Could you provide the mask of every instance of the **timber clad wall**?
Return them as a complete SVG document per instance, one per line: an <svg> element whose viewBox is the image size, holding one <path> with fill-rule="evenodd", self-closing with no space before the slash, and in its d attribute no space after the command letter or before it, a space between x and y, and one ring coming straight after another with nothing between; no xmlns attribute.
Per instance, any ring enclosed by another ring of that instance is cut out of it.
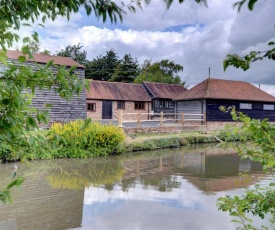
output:
<svg viewBox="0 0 275 230"><path fill-rule="evenodd" d="M201 114L205 113L206 110L205 105L205 100L193 100L191 101L176 101L176 113L194 114ZM185 118L189 118L188 116L185 116ZM190 118L194 118L195 117L190 117Z"/></svg>
<svg viewBox="0 0 275 230"><path fill-rule="evenodd" d="M219 106L225 106L227 107L231 106L235 106L237 111L245 114L252 118L258 119L262 119L267 118L271 121L275 121L275 111L273 110L263 110L263 106L264 104L275 105L275 103L267 102L261 102L245 101L221 100L207 99L207 107L206 111L207 115L207 121L232 121L232 116L228 113L221 112L219 109ZM240 103L245 103L252 104L252 109L240 109Z"/></svg>
<svg viewBox="0 0 275 230"><path fill-rule="evenodd" d="M50 123L57 122L67 122L78 119L85 119L87 115L86 110L85 87L83 85L83 88L79 95L75 95L67 101L67 100L60 97L58 93L55 92L54 88L50 90L36 90L35 97L32 101L35 108L41 109L45 109L44 106L45 103L49 103L53 106L49 109L50 119ZM81 81L84 81L84 70L79 68L75 71L75 75L78 76Z"/></svg>
<svg viewBox="0 0 275 230"><path fill-rule="evenodd" d="M125 101L125 110L122 110L122 113L149 113L151 109L151 103L149 102L145 102L145 109L143 110L135 110L135 102L127 101ZM101 120L102 118L102 101L98 100L93 100L87 99L87 103L95 103L96 105L96 111L92 112L92 111L87 110L87 117L97 120ZM112 111L113 117L111 118L117 120L118 118L118 112L117 105L117 101L112 101ZM137 120L137 115L124 115L123 118L123 120ZM148 120L148 115L141 115L140 119L141 118L143 120Z"/></svg>
<svg viewBox="0 0 275 230"><path fill-rule="evenodd" d="M32 103L34 107L40 110L45 110L45 104L47 103L52 104L52 107L48 109L50 117L50 124L54 122L68 122L72 120L81 119L85 119L87 115L86 110L85 88L83 85L83 89L79 95L75 95L67 101L67 100L60 97L58 93L55 92L54 87L50 90L41 90L37 89L33 98ZM84 81L85 73L83 68L77 68L74 72L77 77L78 77L80 81ZM37 69L37 65L42 66L44 64L40 64L29 61L24 64L32 66L34 71ZM9 58L9 63L20 64L17 60L10 60ZM51 66L52 73L56 72L56 68Z"/></svg>

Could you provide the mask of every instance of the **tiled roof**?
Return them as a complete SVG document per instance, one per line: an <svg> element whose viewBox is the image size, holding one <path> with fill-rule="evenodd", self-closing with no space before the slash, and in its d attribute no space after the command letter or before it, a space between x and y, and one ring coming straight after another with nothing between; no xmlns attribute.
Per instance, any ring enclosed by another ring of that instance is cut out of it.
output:
<svg viewBox="0 0 275 230"><path fill-rule="evenodd" d="M36 54L34 53L33 55L36 62L39 63L46 63L50 61L50 60L54 60L54 64L58 65L71 66L76 66L80 68L84 68L84 66L75 61L69 57L54 56L42 54ZM16 51L8 50L7 53L8 58L11 59L18 59L18 57L23 55L22 52L18 51ZM35 60L31 59L29 59L27 60L32 62Z"/></svg>
<svg viewBox="0 0 275 230"><path fill-rule="evenodd" d="M181 85L175 84L156 83L154 82L143 82L143 83L152 94L154 98L158 98L173 99L178 96L181 95L186 91L188 90Z"/></svg>
<svg viewBox="0 0 275 230"><path fill-rule="evenodd" d="M124 83L120 82L116 82L98 81L93 80L90 84L89 89L90 90L86 90L86 99L110 100L136 101L151 101L151 100L144 88L143 88L141 84Z"/></svg>
<svg viewBox="0 0 275 230"><path fill-rule="evenodd" d="M226 80L218 79L208 78L195 86L180 96L174 99L177 100L182 100L205 99L218 99L237 100L258 101L275 102L275 97L269 94L249 83L241 81Z"/></svg>

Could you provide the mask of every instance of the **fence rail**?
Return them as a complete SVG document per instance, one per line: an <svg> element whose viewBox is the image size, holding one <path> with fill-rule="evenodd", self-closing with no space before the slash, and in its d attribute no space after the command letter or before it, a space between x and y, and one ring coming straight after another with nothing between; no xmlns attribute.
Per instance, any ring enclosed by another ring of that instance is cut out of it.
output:
<svg viewBox="0 0 275 230"><path fill-rule="evenodd" d="M136 122L138 128L139 127L140 127L142 122L159 122L159 126L163 126L164 122L169 121L173 121L184 126L186 121L187 122L191 121L194 122L201 122L201 124L206 124L206 115L205 113L201 114L181 113L162 113L164 112L158 113L123 113L123 110L118 110L118 116L117 118L119 127L123 127L123 123L132 122L130 123ZM135 116L135 118L130 120L123 119L126 117L124 116ZM150 117L154 119L141 119L142 114L143 115L148 115L146 116ZM158 118L159 116L159 119L155 119Z"/></svg>

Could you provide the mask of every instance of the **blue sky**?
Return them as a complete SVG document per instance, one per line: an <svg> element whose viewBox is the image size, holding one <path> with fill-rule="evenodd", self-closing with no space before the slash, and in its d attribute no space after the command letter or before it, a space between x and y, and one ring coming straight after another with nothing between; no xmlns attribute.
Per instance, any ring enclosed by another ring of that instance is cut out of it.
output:
<svg viewBox="0 0 275 230"><path fill-rule="evenodd" d="M76 45L80 43L87 52L90 60L100 55L104 55L109 50L114 49L121 58L126 52L137 58L141 65L145 59L150 59L154 62L164 59L170 59L183 66L184 70L180 74L181 78L191 87L208 77L208 68L211 67L211 77L233 80L241 80L256 84L261 84L261 88L275 96L275 80L274 61L262 61L251 65L251 69L245 72L239 69L230 68L225 73L222 68L223 60L228 53L236 53L242 56L252 50L265 50L267 42L275 38L275 15L273 11L275 5L275 1L260 1L256 6L253 12L248 11L246 7L239 13L232 8L236 0L208 0L208 8L197 4L192 0L186 0L183 4L173 3L168 11L162 0L151 0L151 3L135 13L129 13L124 16L123 23L112 25L108 22L104 24L92 15L88 18L83 11L72 15L70 22L65 18L59 18L53 22L49 21L45 23L45 27L34 28L39 32L41 44L41 50L48 49L53 54L69 45ZM23 28L20 32L21 36L30 34L32 28Z"/></svg>

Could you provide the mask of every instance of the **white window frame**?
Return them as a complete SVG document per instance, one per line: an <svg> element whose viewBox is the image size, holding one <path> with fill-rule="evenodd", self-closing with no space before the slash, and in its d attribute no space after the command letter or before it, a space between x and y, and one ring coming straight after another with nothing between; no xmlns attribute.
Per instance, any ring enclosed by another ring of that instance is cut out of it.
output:
<svg viewBox="0 0 275 230"><path fill-rule="evenodd" d="M247 109L251 110L252 108L252 103L240 103L239 107L240 105L240 109Z"/></svg>
<svg viewBox="0 0 275 230"><path fill-rule="evenodd" d="M274 104L264 104L263 106L263 110L272 110L270 111L274 110Z"/></svg>

